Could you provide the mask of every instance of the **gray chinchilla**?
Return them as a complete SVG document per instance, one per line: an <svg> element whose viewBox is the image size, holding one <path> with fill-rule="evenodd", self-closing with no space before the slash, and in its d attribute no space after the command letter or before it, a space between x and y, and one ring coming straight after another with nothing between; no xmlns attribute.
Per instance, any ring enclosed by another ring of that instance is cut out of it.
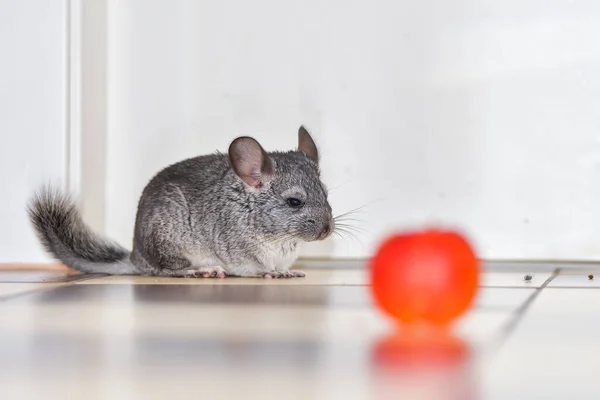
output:
<svg viewBox="0 0 600 400"><path fill-rule="evenodd" d="M297 151L267 153L255 139L241 136L231 143L228 153L201 156L185 160L163 169L145 187L138 204L132 252L94 233L82 220L73 200L68 195L47 187L36 193L28 207L29 216L41 242L52 255L63 263L82 272L121 275L151 275L185 277L261 276L267 278L303 277L305 273L289 270L303 243L327 238L334 231L334 221L325 186L320 179L318 150L309 133L300 126Z"/></svg>

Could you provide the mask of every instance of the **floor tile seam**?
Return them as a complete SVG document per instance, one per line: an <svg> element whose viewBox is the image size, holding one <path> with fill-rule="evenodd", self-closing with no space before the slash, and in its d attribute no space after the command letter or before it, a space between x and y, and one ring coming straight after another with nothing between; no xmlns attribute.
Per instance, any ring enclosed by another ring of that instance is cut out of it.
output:
<svg viewBox="0 0 600 400"><path fill-rule="evenodd" d="M515 331L520 323L524 318L527 312L542 292L559 274L559 269L557 268L552 273L544 282L540 287L536 287L528 298L523 303L523 304L516 308L507 322L500 328L496 338L493 341L493 349L489 354L490 359L500 352L502 348L509 338Z"/></svg>
<svg viewBox="0 0 600 400"><path fill-rule="evenodd" d="M0 295L0 303L8 301L18 297L29 295L41 292L55 290L64 287L68 286L73 285L73 282L59 282L55 283L53 282L47 284L46 288L44 283L39 287L25 290L18 292L4 295Z"/></svg>

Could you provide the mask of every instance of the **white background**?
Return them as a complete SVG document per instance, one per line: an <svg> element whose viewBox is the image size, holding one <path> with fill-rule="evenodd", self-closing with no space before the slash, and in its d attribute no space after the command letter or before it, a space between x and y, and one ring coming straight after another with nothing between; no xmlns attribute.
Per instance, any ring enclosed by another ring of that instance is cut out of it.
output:
<svg viewBox="0 0 600 400"><path fill-rule="evenodd" d="M26 218L25 205L35 188L43 183L67 184L67 49L66 2L41 0L0 0L0 224L0 261L45 261L49 259L41 250Z"/></svg>
<svg viewBox="0 0 600 400"><path fill-rule="evenodd" d="M455 0L396 1L386 0L277 1L207 0L113 0L108 2L105 160L103 226L107 233L129 247L139 193L153 174L166 165L186 157L225 149L236 135L254 135L268 150L293 148L299 123L307 124L321 148L325 181L332 187L331 202L339 213L367 204L360 217L367 232L359 239L308 246L307 256L368 257L378 239L393 230L439 223L462 228L473 238L482 257L509 259L600 259L600 3L596 0ZM18 179L5 171L16 167L22 157L42 157L58 163L63 148L59 139L39 146L30 138L18 148L1 147L2 186L17 185ZM13 228L8 243L24 242L12 257L31 258L28 227L14 211L39 173L28 170L21 178L31 180L9 199L2 200L13 212L1 211ZM44 117L55 121L55 131L60 131L60 100L49 105L27 96L32 105L21 105L6 118L33 113L39 138L48 138L53 127ZM0 123L7 143L32 131L22 122L7 125L3 106ZM58 87L62 74L38 82L20 60L14 76L32 76L26 86L38 92L48 79ZM61 45L48 34L27 56L37 59ZM21 44L8 43L16 54L33 38L29 23L17 37ZM35 168L60 179L62 169L40 164ZM0 102L15 107L11 92L1 91Z"/></svg>

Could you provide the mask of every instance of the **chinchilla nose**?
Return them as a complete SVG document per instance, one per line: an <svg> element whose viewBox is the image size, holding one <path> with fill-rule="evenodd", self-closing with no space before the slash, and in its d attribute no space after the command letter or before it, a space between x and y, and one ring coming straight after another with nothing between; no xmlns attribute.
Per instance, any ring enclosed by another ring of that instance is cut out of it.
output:
<svg viewBox="0 0 600 400"><path fill-rule="evenodd" d="M333 220L331 220L325 224L318 237L320 241L321 240L324 239L329 236L329 235L333 229L334 225Z"/></svg>

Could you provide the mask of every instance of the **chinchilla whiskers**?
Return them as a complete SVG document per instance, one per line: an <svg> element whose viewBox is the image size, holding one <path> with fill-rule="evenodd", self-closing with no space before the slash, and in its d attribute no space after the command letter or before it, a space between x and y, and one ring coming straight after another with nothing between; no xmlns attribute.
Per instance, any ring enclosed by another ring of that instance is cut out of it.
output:
<svg viewBox="0 0 600 400"><path fill-rule="evenodd" d="M347 237L352 239L355 240L360 243L360 239L357 234L353 231L343 226L336 226L333 232L335 234L339 237L339 238L344 239Z"/></svg>
<svg viewBox="0 0 600 400"><path fill-rule="evenodd" d="M341 229L345 229L351 231L352 231L358 234L367 233L367 230L364 228L356 225L341 223L335 225L338 227Z"/></svg>

